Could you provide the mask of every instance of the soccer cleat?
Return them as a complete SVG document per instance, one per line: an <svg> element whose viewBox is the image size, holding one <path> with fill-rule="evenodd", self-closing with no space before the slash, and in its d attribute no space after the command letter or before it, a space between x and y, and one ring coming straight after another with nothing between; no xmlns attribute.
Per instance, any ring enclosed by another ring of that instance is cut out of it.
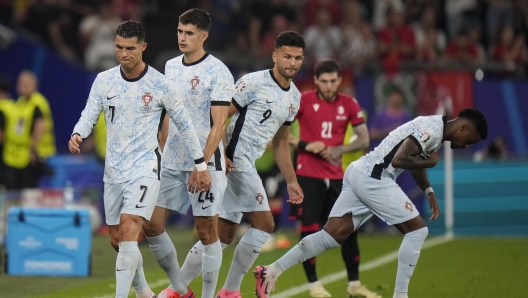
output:
<svg viewBox="0 0 528 298"><path fill-rule="evenodd" d="M159 298L195 298L195 296L193 292L190 288L189 286L188 291L185 295L180 295L180 294L169 287L165 289L156 297Z"/></svg>
<svg viewBox="0 0 528 298"><path fill-rule="evenodd" d="M330 297L332 296L323 286L319 281L316 281L311 287L309 291L310 297L319 298Z"/></svg>
<svg viewBox="0 0 528 298"><path fill-rule="evenodd" d="M155 298L158 296L149 288L141 292L136 292L136 298Z"/></svg>
<svg viewBox="0 0 528 298"><path fill-rule="evenodd" d="M354 298L382 298L382 296L368 289L363 285L358 286L353 288L351 287L350 286L347 290L348 296Z"/></svg>
<svg viewBox="0 0 528 298"><path fill-rule="evenodd" d="M241 298L241 294L239 290L234 292L231 292L225 289L222 289L217 293L216 298Z"/></svg>
<svg viewBox="0 0 528 298"><path fill-rule="evenodd" d="M274 290L274 285L275 287L276 280L267 275L268 266L257 266L255 270L253 272L255 276L256 280L256 288L255 295L260 298L267 298L270 293Z"/></svg>

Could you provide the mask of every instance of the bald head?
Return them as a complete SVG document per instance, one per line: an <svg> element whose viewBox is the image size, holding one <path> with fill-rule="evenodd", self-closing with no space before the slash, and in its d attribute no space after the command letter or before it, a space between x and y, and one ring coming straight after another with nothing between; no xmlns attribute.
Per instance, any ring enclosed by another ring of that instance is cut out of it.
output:
<svg viewBox="0 0 528 298"><path fill-rule="evenodd" d="M34 73L30 71L25 70L20 73L20 74L18 78L17 85L17 91L20 96L26 97L30 97L33 93L37 91L38 84L37 79Z"/></svg>

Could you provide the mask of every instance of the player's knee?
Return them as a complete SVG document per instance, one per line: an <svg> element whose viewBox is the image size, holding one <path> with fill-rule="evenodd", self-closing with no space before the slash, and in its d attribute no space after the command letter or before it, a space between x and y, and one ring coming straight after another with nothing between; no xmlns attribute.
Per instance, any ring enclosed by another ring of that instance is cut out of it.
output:
<svg viewBox="0 0 528 298"><path fill-rule="evenodd" d="M143 225L143 231L147 237L155 237L160 235L164 232L164 228L163 225L156 224L155 222L151 221L147 222L144 222Z"/></svg>
<svg viewBox="0 0 528 298"><path fill-rule="evenodd" d="M257 224L252 224L252 228L254 228L265 232L269 234L270 234L274 231L275 225L274 221L272 220L267 221L260 222Z"/></svg>
<svg viewBox="0 0 528 298"><path fill-rule="evenodd" d="M226 233L220 233L219 236L221 243L223 243L229 245L233 242L234 238L235 235L229 235Z"/></svg>

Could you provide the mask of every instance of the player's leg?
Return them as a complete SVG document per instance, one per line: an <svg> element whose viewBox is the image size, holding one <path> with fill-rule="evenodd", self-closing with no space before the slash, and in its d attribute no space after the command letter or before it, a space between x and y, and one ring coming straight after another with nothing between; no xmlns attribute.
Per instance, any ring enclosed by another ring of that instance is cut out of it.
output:
<svg viewBox="0 0 528 298"><path fill-rule="evenodd" d="M159 180L151 178L143 177L127 183L123 190L123 197L124 199L119 222L119 230L118 234L119 246L119 250L116 262L116 297L128 297L128 293L136 270L143 262L141 254L138 247L137 238L141 229L144 220L150 220L155 204L159 189Z"/></svg>
<svg viewBox="0 0 528 298"><path fill-rule="evenodd" d="M160 188L154 211L150 221L143 222L143 230L147 237L150 249L159 265L165 272L171 283L170 288L160 293L159 298L169 296L175 291L184 296L188 291L187 284L183 281L181 272L177 257L177 252L175 247L169 236L165 230L165 224L171 210L183 213L187 211L190 204L187 193L186 176L185 172L175 171L163 168L161 173Z"/></svg>
<svg viewBox="0 0 528 298"><path fill-rule="evenodd" d="M219 239L218 232L218 215L220 211L227 183L226 177L224 171L211 171L212 181L211 191L194 194L192 200L193 213L195 220L195 226L203 248L202 261L202 279L203 283L202 290L202 297L213 297L215 292L220 267L222 260L222 246Z"/></svg>

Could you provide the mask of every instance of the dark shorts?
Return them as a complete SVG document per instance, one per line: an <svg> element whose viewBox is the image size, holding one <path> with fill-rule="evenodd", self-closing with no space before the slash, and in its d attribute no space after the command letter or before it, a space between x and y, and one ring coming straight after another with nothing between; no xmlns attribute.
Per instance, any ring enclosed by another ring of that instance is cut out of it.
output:
<svg viewBox="0 0 528 298"><path fill-rule="evenodd" d="M304 199L302 205L291 205L289 214L291 219L295 219L300 220L303 225L308 225L316 223L325 224L333 206L340 194L343 184L342 180L335 180L314 178L303 176L297 176L298 182L302 189L304 194Z"/></svg>

